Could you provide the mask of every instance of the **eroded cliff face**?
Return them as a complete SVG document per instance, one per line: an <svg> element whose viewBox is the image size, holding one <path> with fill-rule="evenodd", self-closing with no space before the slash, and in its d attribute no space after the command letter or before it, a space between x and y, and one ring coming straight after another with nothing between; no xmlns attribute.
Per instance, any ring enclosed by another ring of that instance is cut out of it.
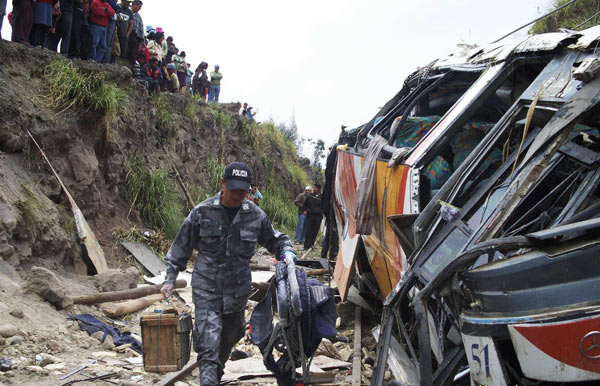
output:
<svg viewBox="0 0 600 386"><path fill-rule="evenodd" d="M109 268L126 267L125 252L112 235L116 229L143 225L124 194L130 156L135 155L148 167L172 172L175 168L188 187L208 188L209 175L208 160L216 160L223 163L241 159L250 165L258 182L264 186L269 178L276 177L292 198L301 188L281 161L284 150L271 141L262 142L261 157L251 146L252 139L243 118L238 116L239 104L222 104L216 117L213 108L185 94L162 94L159 102L148 95L143 85L133 80L129 69L78 61L72 62L82 74L102 73L128 95L115 114L111 115L77 105L52 107L52 97L44 77L48 65L60 58L54 53L0 40L0 218L0 263L16 269L27 269L34 265L80 273L86 272L68 204L59 186L29 135L28 130L39 144L85 216L104 251ZM182 191L173 177L173 184L181 198L182 206L187 205Z"/></svg>

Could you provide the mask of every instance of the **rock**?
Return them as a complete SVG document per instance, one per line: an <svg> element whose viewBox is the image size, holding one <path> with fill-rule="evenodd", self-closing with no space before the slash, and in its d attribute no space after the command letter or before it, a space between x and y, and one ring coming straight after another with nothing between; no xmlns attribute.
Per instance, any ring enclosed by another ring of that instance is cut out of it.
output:
<svg viewBox="0 0 600 386"><path fill-rule="evenodd" d="M25 318L24 317L24 314L22 310L15 309L11 311L10 312L9 314L16 318L21 319Z"/></svg>
<svg viewBox="0 0 600 386"><path fill-rule="evenodd" d="M49 371L39 366L33 365L29 365L31 366L26 366L26 368L25 369L31 372L36 373L42 375L49 375Z"/></svg>
<svg viewBox="0 0 600 386"><path fill-rule="evenodd" d="M250 357L250 354L247 352L239 350L235 349L237 350L233 350L230 355L230 359L233 361Z"/></svg>
<svg viewBox="0 0 600 386"><path fill-rule="evenodd" d="M95 284L98 289L103 292L124 290L127 289L132 289L137 287L140 276L139 271L134 267L130 267L124 270L120 269L111 269L94 277Z"/></svg>
<svg viewBox="0 0 600 386"><path fill-rule="evenodd" d="M346 347L339 351L340 360L348 362L352 357L353 355L353 350L347 347Z"/></svg>
<svg viewBox="0 0 600 386"><path fill-rule="evenodd" d="M98 161L95 152L90 148L85 146L81 141L73 143L67 155L69 160L76 180L82 186L89 186L94 182L98 173Z"/></svg>
<svg viewBox="0 0 600 386"><path fill-rule="evenodd" d="M20 336L16 335L6 339L6 344L9 345L19 345L23 343L23 338Z"/></svg>
<svg viewBox="0 0 600 386"><path fill-rule="evenodd" d="M73 300L69 297L68 298L66 290L61 284L58 277L52 272L47 269L40 267L32 267L28 275L25 286L26 291L37 294L47 301L53 304L59 309L63 309L73 304Z"/></svg>
<svg viewBox="0 0 600 386"><path fill-rule="evenodd" d="M339 352L338 351L331 342L327 339L323 339L317 349L315 355L323 355L328 357L331 358L342 360L342 359Z"/></svg>
<svg viewBox="0 0 600 386"><path fill-rule="evenodd" d="M6 339L1 337L0 338L0 346L5 346L6 344Z"/></svg>
<svg viewBox="0 0 600 386"><path fill-rule="evenodd" d="M111 350L115 348L115 345L112 336L108 335L107 335L104 341L101 346L102 346L103 349L107 350Z"/></svg>
<svg viewBox="0 0 600 386"><path fill-rule="evenodd" d="M12 256L14 253L14 247L10 245L6 244L8 245L1 246L0 249L0 256L4 258L8 258Z"/></svg>
<svg viewBox="0 0 600 386"><path fill-rule="evenodd" d="M38 364L40 365L38 366L44 367L50 364L52 364L61 363L62 361L58 358L52 355L46 353L42 353L38 355L42 358L41 359ZM37 355L36 358L37 360Z"/></svg>
<svg viewBox="0 0 600 386"><path fill-rule="evenodd" d="M18 334L18 330L17 329L14 325L10 324L2 324L4 325L0 325L0 336L7 338Z"/></svg>
<svg viewBox="0 0 600 386"><path fill-rule="evenodd" d="M98 331L94 333L89 336L95 339L99 342L102 343L104 340L104 332L100 331Z"/></svg>
<svg viewBox="0 0 600 386"><path fill-rule="evenodd" d="M53 340L49 340L46 344L47 349L52 352L57 353L59 353L63 351L62 346L57 342Z"/></svg>
<svg viewBox="0 0 600 386"><path fill-rule="evenodd" d="M66 367L67 366L63 363L53 363L55 364L50 364L44 367L46 370L51 371L57 371L64 370Z"/></svg>
<svg viewBox="0 0 600 386"><path fill-rule="evenodd" d="M189 384L185 382L179 381L176 382L172 385L175 386L189 386Z"/></svg>

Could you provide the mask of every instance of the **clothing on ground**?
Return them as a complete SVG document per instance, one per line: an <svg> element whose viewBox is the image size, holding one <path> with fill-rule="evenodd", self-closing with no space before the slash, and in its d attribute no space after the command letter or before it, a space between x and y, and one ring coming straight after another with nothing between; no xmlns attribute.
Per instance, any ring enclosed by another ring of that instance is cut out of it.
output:
<svg viewBox="0 0 600 386"><path fill-rule="evenodd" d="M85 331L90 335L96 332L100 331L104 333L103 342L107 335L110 335L113 339L115 346L118 346L126 344L131 344L131 348L135 351L141 354L142 352L142 346L139 341L131 336L129 332L122 333L119 329L109 326L95 318L95 317L89 314L82 314L78 315L66 314L72 319L77 320L81 329Z"/></svg>

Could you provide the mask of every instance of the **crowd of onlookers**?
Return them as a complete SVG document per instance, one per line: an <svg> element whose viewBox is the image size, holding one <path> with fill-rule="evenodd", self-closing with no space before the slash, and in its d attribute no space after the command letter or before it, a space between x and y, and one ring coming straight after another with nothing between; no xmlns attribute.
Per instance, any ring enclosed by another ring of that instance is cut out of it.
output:
<svg viewBox="0 0 600 386"><path fill-rule="evenodd" d="M218 103L222 76L219 70L219 65L215 66L209 77L207 73L208 64L202 61L193 73L186 61L186 53L176 46L172 36L165 37L165 32L159 27L144 26L140 11L143 5L141 0L122 0L118 3L114 0L13 0L13 10L8 16L12 29L12 41L60 52L65 57L91 60L101 63L128 63L135 77L146 83L150 92L155 93L163 91L175 92L188 91L201 97L206 101ZM6 0L0 0L0 31L6 8Z"/></svg>

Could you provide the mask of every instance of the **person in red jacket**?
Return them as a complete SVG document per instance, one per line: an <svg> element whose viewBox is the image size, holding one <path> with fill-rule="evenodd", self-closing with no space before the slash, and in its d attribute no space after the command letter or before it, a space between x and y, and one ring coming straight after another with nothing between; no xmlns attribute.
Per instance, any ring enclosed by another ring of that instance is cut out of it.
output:
<svg viewBox="0 0 600 386"><path fill-rule="evenodd" d="M89 21L91 34L92 34L92 47L91 58L99 62L101 62L107 50L106 43L106 36L107 26L110 18L114 16L115 12L106 0L93 0L91 4Z"/></svg>

